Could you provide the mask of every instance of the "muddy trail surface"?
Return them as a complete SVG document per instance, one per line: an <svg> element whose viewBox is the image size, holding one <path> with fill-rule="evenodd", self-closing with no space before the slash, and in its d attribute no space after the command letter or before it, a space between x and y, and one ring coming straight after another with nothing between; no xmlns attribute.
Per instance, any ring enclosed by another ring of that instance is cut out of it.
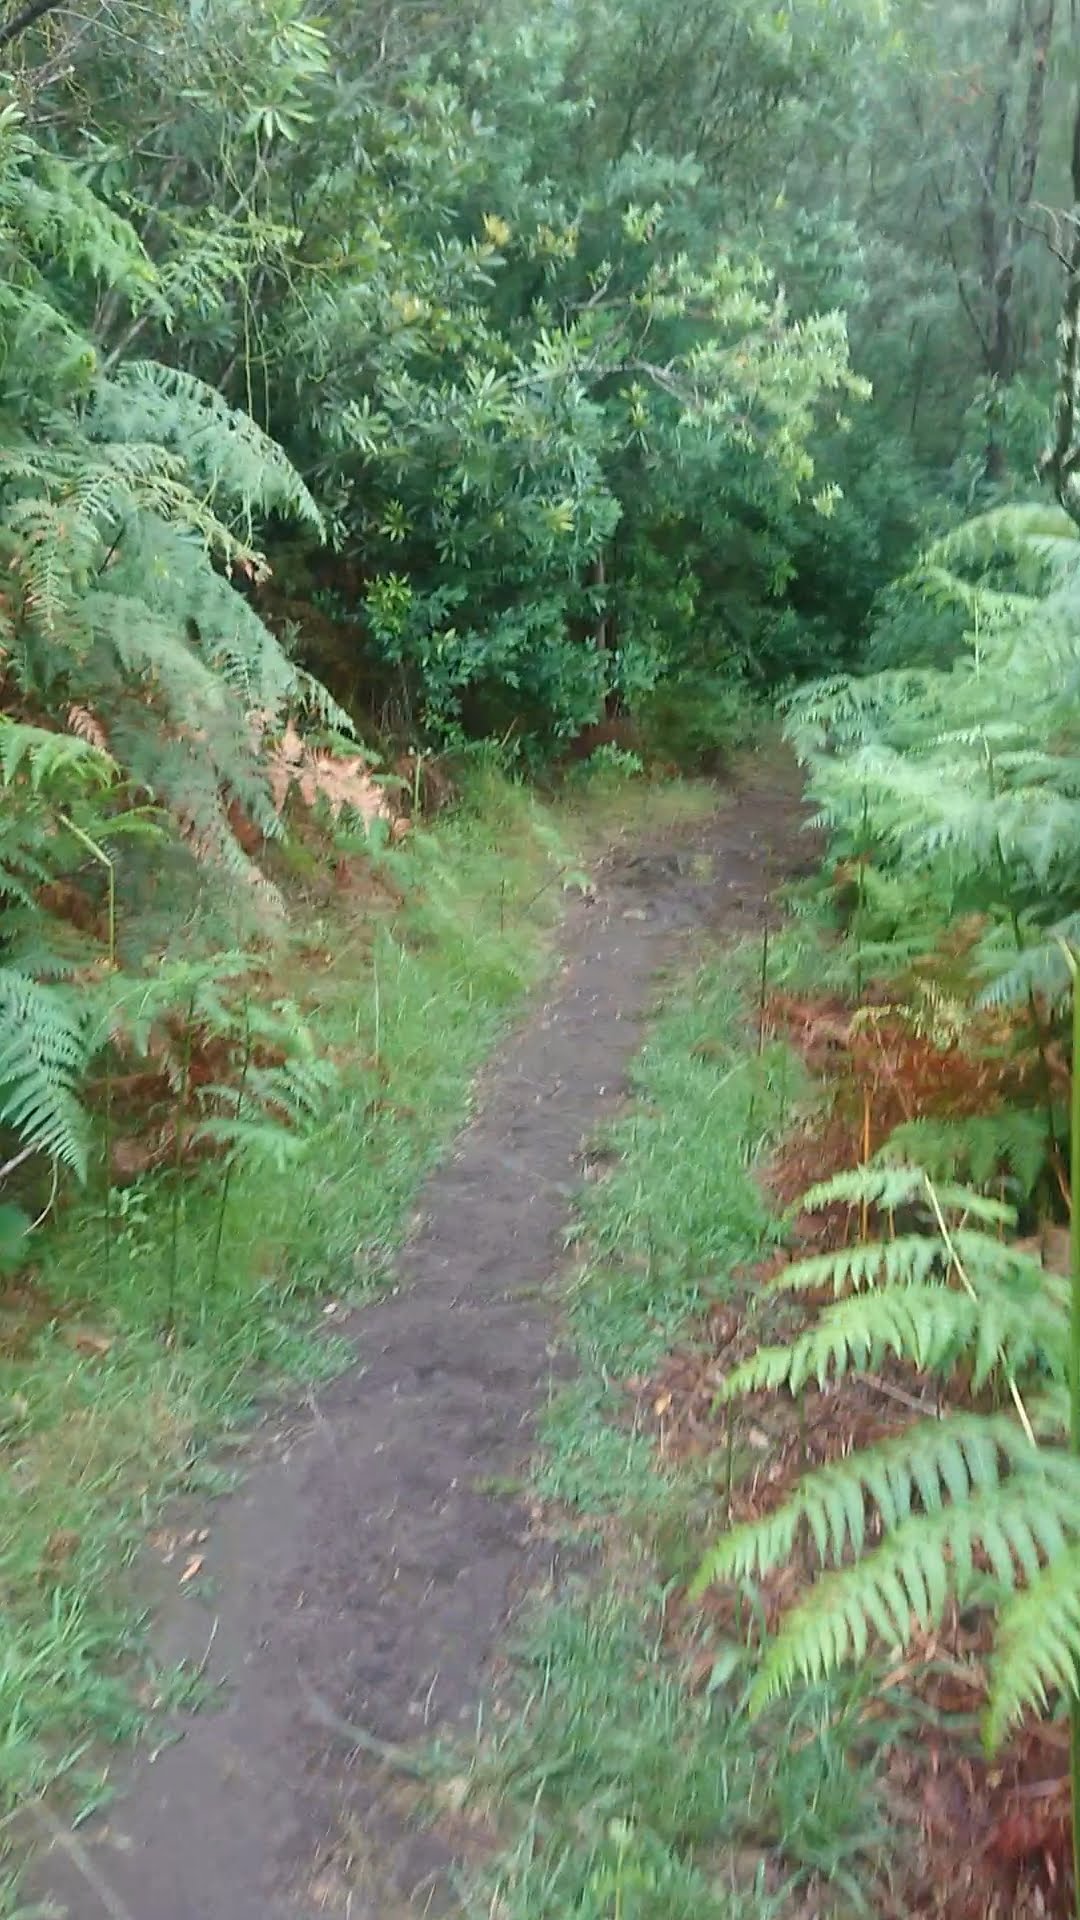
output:
<svg viewBox="0 0 1080 1920"><path fill-rule="evenodd" d="M72 1920L384 1920L452 1910L453 1841L411 1819L407 1764L388 1765L382 1742L420 1755L430 1739L471 1730L514 1597L545 1571L521 1501L495 1488L527 1463L532 1422L566 1363L558 1349L560 1252L588 1136L616 1111L660 975L702 931L725 941L755 929L771 886L807 862L792 771L759 762L708 821L609 855L595 868L595 897L572 907L561 936L561 964L478 1084L474 1119L423 1191L420 1221L399 1261L395 1291L349 1317L356 1363L328 1387L263 1422L241 1490L194 1519L210 1531L203 1550L210 1593L174 1598L164 1610L157 1651L202 1660L221 1695L172 1730L180 1736L137 1762L107 1815L54 1842L35 1870L33 1893Z"/></svg>

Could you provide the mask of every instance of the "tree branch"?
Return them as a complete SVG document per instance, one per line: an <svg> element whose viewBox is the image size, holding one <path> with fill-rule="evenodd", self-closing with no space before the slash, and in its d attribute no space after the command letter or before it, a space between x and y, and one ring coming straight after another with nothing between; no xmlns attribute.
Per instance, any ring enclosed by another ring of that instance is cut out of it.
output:
<svg viewBox="0 0 1080 1920"><path fill-rule="evenodd" d="M11 18L0 25L0 50L19 37L49 12L55 11L60 5L64 4L64 0L27 0L27 4Z"/></svg>

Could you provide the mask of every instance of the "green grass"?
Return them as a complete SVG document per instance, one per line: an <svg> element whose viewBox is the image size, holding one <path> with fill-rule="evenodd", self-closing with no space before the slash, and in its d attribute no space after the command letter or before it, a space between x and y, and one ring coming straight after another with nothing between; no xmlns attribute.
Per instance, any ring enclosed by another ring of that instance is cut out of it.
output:
<svg viewBox="0 0 1080 1920"><path fill-rule="evenodd" d="M498 1808L505 1841L496 1863L464 1896L468 1914L496 1912L506 1920L758 1920L792 1913L795 1890L814 1880L814 1912L819 1915L864 1912L860 1877L885 1835L864 1770L870 1750L855 1689L806 1692L770 1725L768 1742L752 1739L725 1689L690 1694L666 1657L660 1639L665 1596L641 1566L637 1582L623 1566L619 1580L594 1578L588 1589L547 1609L520 1650L519 1685L529 1689L524 1709L486 1748L470 1786L476 1803Z"/></svg>
<svg viewBox="0 0 1080 1920"><path fill-rule="evenodd" d="M705 972L668 1007L634 1069L635 1105L602 1145L617 1157L614 1170L583 1195L575 1231L587 1250L583 1267L570 1284L570 1320L582 1376L552 1410L545 1425L540 1487L549 1496L595 1514L633 1503L665 1504L670 1495L650 1441L625 1431L619 1416L625 1397L619 1382L648 1373L669 1350L678 1331L714 1298L730 1293L733 1269L758 1253L776 1230L752 1171L754 1159L784 1125L804 1089L797 1063L786 1048L770 1045L759 1057L746 1031L744 998L728 969Z"/></svg>
<svg viewBox="0 0 1080 1920"><path fill-rule="evenodd" d="M467 1113L473 1076L514 1006L546 965L552 927L588 850L618 826L703 811L705 790L587 783L565 804L550 806L483 767L473 772L462 805L382 860L405 905L372 899L333 911L302 909L279 971L340 1067L340 1085L297 1160L281 1171L250 1165L232 1178L221 1238L221 1170L186 1178L176 1209L169 1177L151 1176L113 1197L108 1234L103 1193L90 1193L34 1241L35 1267L15 1294L0 1297L0 1632L0 1814L28 1800L65 1775L70 1808L88 1807L102 1790L102 1742L137 1734L186 1681L155 1670L132 1598L131 1561L165 1495L186 1485L221 1483L206 1448L232 1427L241 1443L253 1396L278 1382L326 1375L345 1357L326 1303L363 1300L384 1281L423 1176Z"/></svg>
<svg viewBox="0 0 1080 1920"><path fill-rule="evenodd" d="M695 1693L667 1650L663 1621L673 1581L695 1566L703 1543L722 1521L725 1450L696 1470L666 1468L650 1435L634 1430L624 1381L647 1375L710 1298L731 1296L735 1270L765 1248L776 1232L752 1168L807 1093L795 1060L780 1046L758 1051L746 1027L745 1000L729 959L704 970L663 1012L636 1069L636 1103L605 1144L618 1156L610 1174L585 1192L577 1227L583 1261L569 1288L569 1324L581 1377L548 1411L537 1478L540 1493L563 1504L568 1535L592 1541L592 1567L567 1594L537 1606L520 1645L515 1682L499 1731L482 1744L471 1779L476 1802L494 1811L503 1847L465 1897L466 1912L520 1920L757 1920L800 1910L795 1890L813 1881L815 1914L865 1912L862 1884L885 1845L874 1789L875 1740L860 1715L860 1686L807 1690L757 1729L739 1712L747 1659L740 1644L709 1643L712 1682Z"/></svg>

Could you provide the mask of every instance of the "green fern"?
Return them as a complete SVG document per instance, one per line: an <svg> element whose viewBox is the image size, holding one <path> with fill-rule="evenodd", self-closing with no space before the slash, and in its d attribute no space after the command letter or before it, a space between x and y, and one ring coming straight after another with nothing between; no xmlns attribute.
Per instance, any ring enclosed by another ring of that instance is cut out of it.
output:
<svg viewBox="0 0 1080 1920"><path fill-rule="evenodd" d="M902 934L906 921L917 926L924 956L932 950L951 914L972 909L986 914L989 926L979 954L989 1001L1025 999L1033 992L1064 999L1069 982L1060 946L1078 931L1074 905L1080 891L1080 769L1072 691L1080 668L1080 538L1069 516L1054 507L1020 504L969 521L936 545L908 584L931 608L946 602L961 607L968 623L965 648L945 669L889 670L854 679L833 679L797 693L788 704L787 735L809 770L818 822L829 831L841 857L856 849L888 883L893 924ZM887 935L873 953L875 969L898 972L918 954L891 950ZM1017 579L1012 592L991 584L1005 569ZM936 911L922 910L929 895Z"/></svg>
<svg viewBox="0 0 1080 1920"><path fill-rule="evenodd" d="M62 733L14 721L0 714L0 782L11 787L20 774L25 774L34 795L47 788L55 795L61 789L66 793L108 788L116 780L119 770L111 756L99 747L71 733Z"/></svg>
<svg viewBox="0 0 1080 1920"><path fill-rule="evenodd" d="M969 1599L975 1590L999 1598L1014 1591L1020 1578L1037 1582L1045 1560L1054 1568L1076 1547L1077 1518L1080 1513L1080 1470L1073 1461L1059 1463L1073 1470L1056 1476L1040 1470L1034 1452L1030 1469L1015 1462L1009 1478L940 1511L922 1512L887 1530L881 1545L849 1565L819 1578L806 1601L791 1610L779 1635L767 1650L753 1685L753 1704L759 1708L800 1680L819 1680L846 1662L866 1658L873 1635L893 1653L906 1649L914 1632L940 1626L950 1601ZM986 1727L1001 1734L1011 1725L1025 1701L1006 1650L999 1641L994 1664L994 1693ZM976 1552L985 1555L993 1572L988 1583L976 1577Z"/></svg>
<svg viewBox="0 0 1080 1920"><path fill-rule="evenodd" d="M791 1609L764 1654L753 1692L758 1708L800 1679L821 1678L849 1660L865 1658L875 1637L889 1649L905 1648L914 1631L940 1624L949 1602L970 1600L973 1593L1014 1596L1004 1611L995 1657L987 1731L998 1739L1034 1696L1034 1674L1052 1680L1051 1630L1033 1646L1024 1628L1040 1591L1060 1592L1063 1615L1068 1616L1067 1586L1075 1573L1080 1527L1080 1462L1051 1447L1035 1447L1015 1420L967 1412L917 1424L898 1437L807 1475L797 1491L776 1513L734 1529L705 1557L694 1584L697 1594L714 1581L761 1577L789 1558L805 1525L824 1569L806 1599ZM990 1562L990 1588L978 1570L977 1553ZM1068 1650L1059 1646L1056 1677L1060 1678Z"/></svg>
<svg viewBox="0 0 1080 1920"><path fill-rule="evenodd" d="M71 989L42 983L10 967L0 968L0 1126L11 1129L22 1147L51 1155L81 1178L86 1176L90 1131L77 1092L90 1058L87 1031L88 1011L84 999Z"/></svg>
<svg viewBox="0 0 1080 1920"><path fill-rule="evenodd" d="M940 1208L960 1210L966 1217L980 1220L987 1224L1009 1224L1015 1216L1005 1204L972 1189L948 1183L932 1187L924 1168L911 1160L892 1165L883 1155L867 1165L844 1172L810 1188L797 1205L798 1211L817 1212L839 1203L854 1208L866 1204L884 1211L895 1211L906 1205L917 1203L928 1204L933 1197Z"/></svg>
<svg viewBox="0 0 1080 1920"><path fill-rule="evenodd" d="M1033 1192L1046 1162L1046 1116L1028 1109L1004 1107L990 1113L965 1116L962 1122L923 1117L895 1128L882 1152L883 1156L917 1162L937 1184L961 1174L977 1188L984 1187L1006 1172L1015 1191L1025 1198Z"/></svg>
<svg viewBox="0 0 1080 1920"><path fill-rule="evenodd" d="M150 442L167 450L200 497L237 503L250 539L256 516L277 512L303 521L319 535L323 532L323 520L313 496L282 451L249 416L230 406L220 393L185 370L146 360L125 362L95 390L90 418L91 433L115 448L128 443Z"/></svg>
<svg viewBox="0 0 1080 1920"><path fill-rule="evenodd" d="M885 1287L880 1294L845 1299L821 1313L813 1329L788 1346L761 1349L731 1374L722 1389L722 1398L784 1386L797 1395L810 1379L824 1387L828 1380L855 1369L877 1370L888 1355L946 1379L962 1359L973 1357L973 1385L983 1387L996 1373L1010 1377L1024 1367L1060 1365L1065 1303L1044 1301L1037 1284L1023 1284L1010 1291L998 1285L989 1297L985 1274L981 1293L975 1298L946 1287L914 1283Z"/></svg>
<svg viewBox="0 0 1080 1920"><path fill-rule="evenodd" d="M793 1497L775 1512L731 1530L704 1559L693 1586L698 1594L714 1580L753 1578L768 1573L790 1556L805 1521L823 1562L838 1562L848 1551L860 1555L868 1537L867 1500L871 1501L886 1529L894 1531L911 1517L917 1502L925 1514L936 1514L948 1503L960 1507L976 1492L997 1486L1003 1464L1010 1468L1027 1460L1031 1445L1011 1418L967 1413L917 1424L899 1436L806 1475Z"/></svg>
<svg viewBox="0 0 1080 1920"><path fill-rule="evenodd" d="M212 870L248 904L253 932L280 906L274 891L239 848L227 815L235 800L268 838L281 831L267 786L263 744L288 718L309 713L342 734L352 730L348 717L289 656L229 579L238 570L255 577L263 570L255 536L271 516L291 517L322 534L317 502L282 451L254 420L191 372L149 360L101 362L95 344L70 318L81 306L72 277L99 276L112 297L165 310L163 289L133 230L101 203L61 160L44 152L11 112L0 113L0 221L5 237L6 290L0 298L0 399L6 419L0 456L0 558L13 589L2 597L6 671L33 711L60 699L107 718L109 752L120 781L141 789L172 816L195 867ZM43 338L63 344L43 355Z"/></svg>
<svg viewBox="0 0 1080 1920"><path fill-rule="evenodd" d="M266 966L248 951L236 950L194 959L183 959L156 967L152 973L118 975L100 989L90 1043L97 1050L110 1044L145 1058L153 1051L158 1065L178 1083L184 1071L180 1053L160 1044L171 1021L207 1040L220 1040L251 1056L245 1072L244 1111L249 1123L255 1110L265 1120L303 1133L319 1116L338 1076L294 1002L282 998L266 1004L257 997ZM235 1104L235 1086L208 1082L199 1092L207 1138L228 1140ZM280 1062L262 1065L259 1054L280 1053Z"/></svg>
<svg viewBox="0 0 1080 1920"><path fill-rule="evenodd" d="M1073 1654L1080 1631L1080 1605L1070 1600L1065 1561L1074 1574L1080 1533L1080 1462L1062 1448L1068 1426L1069 1284L982 1227L1008 1224L1009 1210L964 1187L935 1186L921 1167L875 1163L823 1184L807 1195L803 1206L925 1204L926 1230L798 1262L772 1282L772 1291L798 1296L824 1290L835 1296L808 1328L783 1345L761 1349L729 1374L721 1393L728 1402L749 1391L799 1391L893 1359L944 1382L963 1363L977 1388L992 1387L1009 1412L952 1412L807 1474L777 1511L732 1529L705 1557L694 1587L763 1576L788 1559L805 1529L823 1568L805 1600L790 1610L764 1654L753 1697L758 1706L801 1679L818 1679L845 1661L864 1658L872 1644L905 1647L914 1632L939 1623L950 1600L964 1601L979 1586L979 1560L990 1566L988 1595L1004 1605L994 1663L987 1732L997 1739L1042 1687L1074 1681ZM1041 1591L1047 1596L1046 1628L1036 1636L1026 1630Z"/></svg>
<svg viewBox="0 0 1080 1920"><path fill-rule="evenodd" d="M991 1697L983 1728L988 1746L997 1747L1011 1726L1031 1707L1045 1712L1053 1695L1076 1696L1080 1671L1080 1543L1073 1543L1052 1554L1049 1565L1034 1569L1025 1588L1011 1597L1001 1608L997 1645L991 1668Z"/></svg>

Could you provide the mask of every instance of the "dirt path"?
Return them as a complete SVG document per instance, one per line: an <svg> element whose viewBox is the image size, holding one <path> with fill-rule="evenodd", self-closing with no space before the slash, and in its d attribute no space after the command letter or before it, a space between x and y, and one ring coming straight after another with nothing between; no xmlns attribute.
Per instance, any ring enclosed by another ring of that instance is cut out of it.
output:
<svg viewBox="0 0 1080 1920"><path fill-rule="evenodd" d="M167 1653L201 1656L213 1636L209 1672L226 1683L220 1708L187 1719L178 1742L141 1761L109 1818L80 1831L81 1863L57 1845L42 1864L37 1887L74 1920L378 1920L445 1908L446 1844L410 1826L396 1776L326 1723L335 1716L386 1742L407 1743L473 1724L493 1650L518 1586L531 1572L524 1510L514 1498L484 1490L528 1458L531 1421L558 1369L555 1274L584 1139L617 1104L659 971L699 927L732 936L758 924L763 893L798 857L791 780L763 765L713 819L670 844L614 856L597 869L597 899L574 909L565 931L563 968L484 1077L475 1120L423 1194L423 1218L400 1263L400 1291L352 1316L357 1364L316 1397L267 1423L244 1488L205 1516L210 1597L176 1601L162 1627Z"/></svg>

